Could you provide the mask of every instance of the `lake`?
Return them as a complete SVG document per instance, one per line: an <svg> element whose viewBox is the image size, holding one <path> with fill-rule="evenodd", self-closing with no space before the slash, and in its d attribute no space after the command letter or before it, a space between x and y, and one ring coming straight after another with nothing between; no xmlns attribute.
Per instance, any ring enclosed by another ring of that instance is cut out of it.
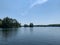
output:
<svg viewBox="0 0 60 45"><path fill-rule="evenodd" d="M30 27L32 28L26 27L25 28L23 27L19 28L6 28L4 29L0 28L0 45L60 45L60 27L32 27L34 28Z"/></svg>

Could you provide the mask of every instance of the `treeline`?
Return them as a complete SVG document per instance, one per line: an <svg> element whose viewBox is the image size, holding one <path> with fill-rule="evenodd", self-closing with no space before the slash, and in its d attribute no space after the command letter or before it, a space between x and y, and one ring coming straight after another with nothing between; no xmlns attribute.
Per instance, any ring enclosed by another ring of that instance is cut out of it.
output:
<svg viewBox="0 0 60 45"><path fill-rule="evenodd" d="M50 24L48 25L34 25L34 27L60 27L60 24Z"/></svg>
<svg viewBox="0 0 60 45"><path fill-rule="evenodd" d="M24 27L60 27L60 24L55 24L43 25L35 25L32 23L28 24L30 25L24 24L22 27L21 23L19 23L16 19L8 18L10 17L6 17L2 19L0 19L0 28L11 28Z"/></svg>
<svg viewBox="0 0 60 45"><path fill-rule="evenodd" d="M24 26L20 25L22 24L20 23L15 19L9 18L10 17L6 17L2 19L0 19L0 28L12 28L23 27L33 27L33 23L30 23L30 25L24 24Z"/></svg>
<svg viewBox="0 0 60 45"><path fill-rule="evenodd" d="M33 23L28 24L30 25L24 24L23 28L24 27L34 27Z"/></svg>
<svg viewBox="0 0 60 45"><path fill-rule="evenodd" d="M9 28L20 27L21 25L16 19L8 18L10 17L6 17L2 19L0 19L0 28Z"/></svg>

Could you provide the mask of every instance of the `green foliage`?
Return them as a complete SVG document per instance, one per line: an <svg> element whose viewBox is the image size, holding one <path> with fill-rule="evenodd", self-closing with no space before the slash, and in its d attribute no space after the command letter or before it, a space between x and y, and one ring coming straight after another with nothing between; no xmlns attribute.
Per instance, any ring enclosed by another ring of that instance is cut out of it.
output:
<svg viewBox="0 0 60 45"><path fill-rule="evenodd" d="M2 27L2 20L0 18L0 27Z"/></svg>
<svg viewBox="0 0 60 45"><path fill-rule="evenodd" d="M29 27L33 27L34 26L33 23L30 23Z"/></svg>
<svg viewBox="0 0 60 45"><path fill-rule="evenodd" d="M30 27L26 24L24 24L24 27Z"/></svg>
<svg viewBox="0 0 60 45"><path fill-rule="evenodd" d="M0 22L1 27L4 28L13 28L20 27L22 25L20 24L19 23L16 19L12 19L12 18L7 17L5 18L1 21ZM1 26L1 24L2 24L2 25Z"/></svg>
<svg viewBox="0 0 60 45"><path fill-rule="evenodd" d="M34 26L33 23L28 24L30 25L24 24L24 27L33 27Z"/></svg>

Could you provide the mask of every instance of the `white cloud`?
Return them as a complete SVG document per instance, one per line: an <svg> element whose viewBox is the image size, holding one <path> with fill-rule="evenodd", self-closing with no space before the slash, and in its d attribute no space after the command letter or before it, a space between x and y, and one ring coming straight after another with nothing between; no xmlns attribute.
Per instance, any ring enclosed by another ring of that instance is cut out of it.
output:
<svg viewBox="0 0 60 45"><path fill-rule="evenodd" d="M36 0L35 2L31 4L30 8L31 8L39 4L42 4L47 2L49 0Z"/></svg>
<svg viewBox="0 0 60 45"><path fill-rule="evenodd" d="M30 9L39 4L40 5L45 3L49 0L35 0L35 2L33 2L27 10L20 14L23 15L27 15L28 14ZM34 0L32 0L32 1L33 1Z"/></svg>

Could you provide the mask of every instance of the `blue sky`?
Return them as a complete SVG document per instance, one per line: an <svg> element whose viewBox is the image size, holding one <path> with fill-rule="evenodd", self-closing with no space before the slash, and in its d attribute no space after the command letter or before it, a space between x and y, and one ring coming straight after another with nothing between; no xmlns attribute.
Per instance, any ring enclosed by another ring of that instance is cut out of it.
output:
<svg viewBox="0 0 60 45"><path fill-rule="evenodd" d="M0 0L0 18L3 18L8 16L9 17L17 19L17 20L23 24L30 24L28 23L33 22L35 24L51 24L55 23L53 24L60 23L60 0Z"/></svg>

